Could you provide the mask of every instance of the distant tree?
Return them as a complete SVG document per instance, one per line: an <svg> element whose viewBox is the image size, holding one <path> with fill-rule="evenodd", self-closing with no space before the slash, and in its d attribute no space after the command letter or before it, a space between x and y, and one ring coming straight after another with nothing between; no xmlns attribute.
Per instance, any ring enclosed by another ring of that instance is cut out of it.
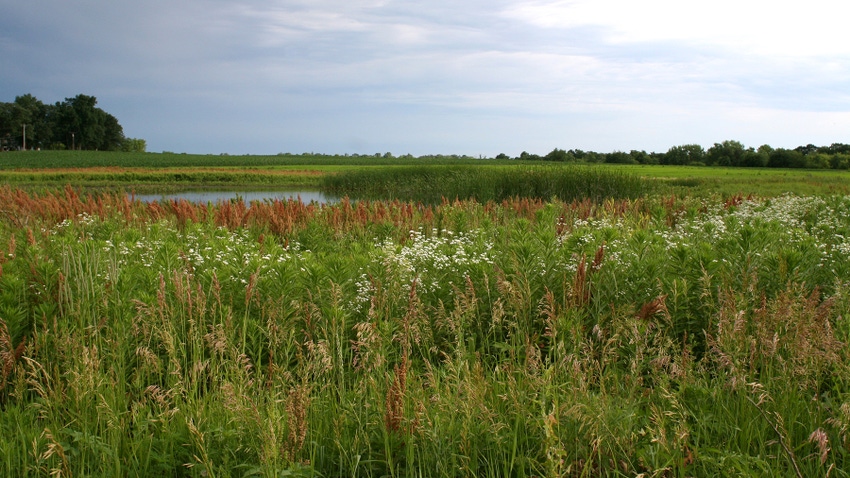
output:
<svg viewBox="0 0 850 478"><path fill-rule="evenodd" d="M773 152L774 148L767 144L762 144L757 150L757 152L761 154L766 154L768 155Z"/></svg>
<svg viewBox="0 0 850 478"><path fill-rule="evenodd" d="M636 163L643 164L653 164L653 160L652 156L645 151L632 150L628 153Z"/></svg>
<svg viewBox="0 0 850 478"><path fill-rule="evenodd" d="M51 133L51 126L47 120L49 116L48 107L30 94L16 97L13 103L0 103L0 140L5 148L15 149L23 146L25 132L27 149L38 148L49 141Z"/></svg>
<svg viewBox="0 0 850 478"><path fill-rule="evenodd" d="M740 166L747 167L766 167L768 163L770 154L773 150L773 148L766 144L761 146L756 150L752 150L748 149L744 154Z"/></svg>
<svg viewBox="0 0 850 478"><path fill-rule="evenodd" d="M804 163L806 168L815 169L828 169L832 168L832 155L820 152L815 152L804 156Z"/></svg>
<svg viewBox="0 0 850 478"><path fill-rule="evenodd" d="M833 169L841 169L843 170L850 169L850 153L836 153L831 155L830 160L830 164Z"/></svg>
<svg viewBox="0 0 850 478"><path fill-rule="evenodd" d="M120 150L122 147L125 139L123 129L116 118L112 115L107 113L102 110L98 109L98 119L102 121L103 125L103 135L100 143L97 149L111 151Z"/></svg>
<svg viewBox="0 0 850 478"><path fill-rule="evenodd" d="M811 154L818 152L819 148L813 144L808 144L805 146L799 146L793 149L796 151L803 155L803 156Z"/></svg>
<svg viewBox="0 0 850 478"><path fill-rule="evenodd" d="M605 161L605 154L599 153L592 151L585 151L583 161L589 163L601 163Z"/></svg>
<svg viewBox="0 0 850 478"><path fill-rule="evenodd" d="M672 165L679 165L700 164L705 162L705 152L702 146L698 144L687 144L671 147L664 155L661 164Z"/></svg>
<svg viewBox="0 0 850 478"><path fill-rule="evenodd" d="M580 149L572 149L568 151L568 154L574 158L578 161L586 161L588 153Z"/></svg>
<svg viewBox="0 0 850 478"><path fill-rule="evenodd" d="M5 150L14 148L17 143L13 138L14 129L12 128L13 122L13 104L4 102L0 104L0 150Z"/></svg>
<svg viewBox="0 0 850 478"><path fill-rule="evenodd" d="M825 152L832 154L850 154L850 144L834 143L827 147Z"/></svg>
<svg viewBox="0 0 850 478"><path fill-rule="evenodd" d="M629 153L627 153L620 151L615 151L604 155L604 162L608 163L617 164L635 164L636 162Z"/></svg>
<svg viewBox="0 0 850 478"><path fill-rule="evenodd" d="M720 166L743 166L746 149L743 144L737 141L728 140L721 143L715 143L706 153L706 164Z"/></svg>
<svg viewBox="0 0 850 478"><path fill-rule="evenodd" d="M500 153L494 158L497 159L503 160L506 159L510 159L510 157L504 153Z"/></svg>
<svg viewBox="0 0 850 478"><path fill-rule="evenodd" d="M664 161L665 153L652 152L648 155L650 156L649 163L646 164L664 164L663 161Z"/></svg>
<svg viewBox="0 0 850 478"><path fill-rule="evenodd" d="M54 140L58 143L71 144L78 149L101 150L120 150L123 146L124 137L123 130L115 117L96 106L97 102L96 97L80 94L73 98L66 98L64 102L55 104Z"/></svg>
<svg viewBox="0 0 850 478"><path fill-rule="evenodd" d="M520 154L519 159L522 160L540 160L540 156L536 154L532 154L525 151L524 151Z"/></svg>
<svg viewBox="0 0 850 478"><path fill-rule="evenodd" d="M547 160L552 161L563 162L567 161L568 154L565 150L556 148L549 153L543 158Z"/></svg>
<svg viewBox="0 0 850 478"><path fill-rule="evenodd" d="M806 166L805 157L799 148L791 150L782 148L777 148L770 153L768 163L768 167L783 168L802 168Z"/></svg>
<svg viewBox="0 0 850 478"><path fill-rule="evenodd" d="M144 139L130 138L124 138L122 143L121 150L127 152L146 152L146 142Z"/></svg>

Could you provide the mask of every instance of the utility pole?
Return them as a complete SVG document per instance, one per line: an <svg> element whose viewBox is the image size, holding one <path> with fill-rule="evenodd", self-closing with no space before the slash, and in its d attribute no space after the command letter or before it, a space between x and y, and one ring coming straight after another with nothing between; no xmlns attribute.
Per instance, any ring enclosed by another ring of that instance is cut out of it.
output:
<svg viewBox="0 0 850 478"><path fill-rule="evenodd" d="M72 138L72 150L75 150L75 133L73 132L71 132Z"/></svg>
<svg viewBox="0 0 850 478"><path fill-rule="evenodd" d="M23 138L23 142L22 140L23 146L23 151L26 151L26 124L22 124L23 132L22 134Z"/></svg>

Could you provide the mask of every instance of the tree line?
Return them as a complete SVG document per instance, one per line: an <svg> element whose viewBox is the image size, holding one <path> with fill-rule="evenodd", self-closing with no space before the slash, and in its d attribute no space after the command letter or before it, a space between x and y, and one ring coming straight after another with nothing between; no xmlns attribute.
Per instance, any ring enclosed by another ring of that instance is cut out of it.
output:
<svg viewBox="0 0 850 478"><path fill-rule="evenodd" d="M791 149L781 148L774 148L766 144L757 148L745 147L740 141L729 140L717 143L706 150L700 144L688 144L671 147L667 152L661 153L632 150L628 152L617 151L609 153L601 153L577 149L565 150L556 148L544 156L523 152L515 159L503 154L498 155L496 159L538 160L564 162L579 162L602 163L666 165L694 165L715 166L796 168L819 169L850 169L850 144L834 143L828 146L817 146L810 144Z"/></svg>
<svg viewBox="0 0 850 478"><path fill-rule="evenodd" d="M0 150L5 151L27 149L49 149L60 150L65 149L119 151L145 151L146 145L145 140L125 137L122 126L114 116L97 107L96 97L81 94L54 104L46 104L30 94L15 97L14 102L0 104Z"/></svg>

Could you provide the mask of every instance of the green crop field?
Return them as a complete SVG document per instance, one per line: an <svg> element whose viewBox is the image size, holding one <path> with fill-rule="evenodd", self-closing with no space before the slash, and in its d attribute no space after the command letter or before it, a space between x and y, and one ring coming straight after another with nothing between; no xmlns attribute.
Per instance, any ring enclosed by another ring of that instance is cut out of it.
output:
<svg viewBox="0 0 850 478"><path fill-rule="evenodd" d="M850 462L850 203L844 172L593 165L551 165L454 159L426 168L412 160L341 158L297 164L281 157L213 157L147 154L43 153L73 165L15 164L24 155L0 154L0 387L0 476L23 476L384 477L681 476L849 476ZM180 200L143 203L100 187L99 183L209 184L242 174L234 184L261 184L271 176L308 178L315 187L355 191L367 198L322 205L289 200L195 204ZM369 182L385 189L366 192Z"/></svg>

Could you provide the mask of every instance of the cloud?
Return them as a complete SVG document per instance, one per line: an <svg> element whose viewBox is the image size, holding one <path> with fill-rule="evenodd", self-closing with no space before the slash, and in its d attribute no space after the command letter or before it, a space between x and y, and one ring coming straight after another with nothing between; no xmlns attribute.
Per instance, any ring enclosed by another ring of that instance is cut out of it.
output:
<svg viewBox="0 0 850 478"><path fill-rule="evenodd" d="M850 45L843 34L844 19L850 11L850 7L830 0L812 0L804 3L763 0L699 0L686 2L675 0L646 0L638 2L625 0L569 0L565 1L529 1L517 2L504 10L503 15L543 28L574 28L582 26L597 26L607 31L607 39L614 43L684 41L699 45L716 46L750 54L789 56L796 57L825 57L850 54Z"/></svg>
<svg viewBox="0 0 850 478"><path fill-rule="evenodd" d="M747 0L704 2L584 0L562 1L479 0L414 2L395 0L207 0L119 2L40 0L37 5L7 2L0 24L0 51L11 68L0 75L0 102L28 92L49 103L81 92L97 96L102 107L118 117L129 136L147 138L151 150L252 152L305 151L349 152L480 153L539 151L556 147L604 150L659 147L664 150L680 141L738 139L737 130L756 138L788 133L786 141L808 142L815 136L840 141L845 112L850 110L850 45L842 41L844 6L813 0L801 6ZM823 135L807 125L821 124Z"/></svg>

